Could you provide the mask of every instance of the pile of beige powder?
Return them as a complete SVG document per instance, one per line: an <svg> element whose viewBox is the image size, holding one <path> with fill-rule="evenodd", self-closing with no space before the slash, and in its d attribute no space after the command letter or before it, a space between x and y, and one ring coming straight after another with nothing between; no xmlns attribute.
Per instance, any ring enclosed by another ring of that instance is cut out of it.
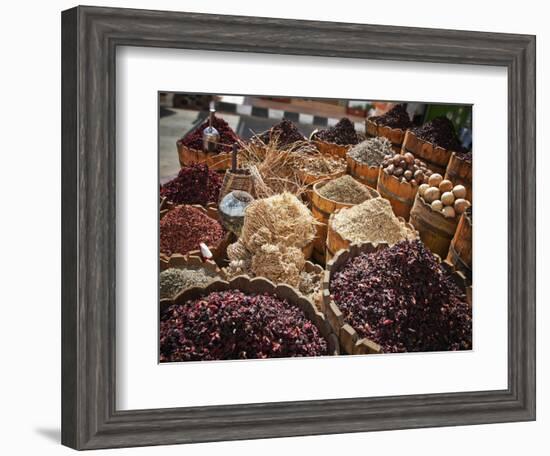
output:
<svg viewBox="0 0 550 456"><path fill-rule="evenodd" d="M319 194L328 199L342 203L354 204L358 204L372 197L368 188L354 179L354 178L348 175L345 175L330 181L324 185L319 190Z"/></svg>
<svg viewBox="0 0 550 456"><path fill-rule="evenodd" d="M390 246L404 239L412 239L416 238L416 233L411 230L403 221L398 219L394 214L390 203L387 199L381 198L373 198L353 207L342 209L334 214L332 220L332 228L344 239L352 243L377 242L387 242Z"/></svg>

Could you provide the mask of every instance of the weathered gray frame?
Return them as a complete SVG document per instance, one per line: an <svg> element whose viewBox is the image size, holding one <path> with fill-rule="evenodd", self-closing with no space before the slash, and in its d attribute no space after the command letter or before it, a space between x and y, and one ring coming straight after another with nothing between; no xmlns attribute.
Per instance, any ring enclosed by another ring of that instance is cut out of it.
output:
<svg viewBox="0 0 550 456"><path fill-rule="evenodd" d="M292 436L531 420L535 419L535 48L535 36L382 26L91 7L78 7L62 13L62 442L72 448L85 449ZM116 411L115 402L115 48L120 45L340 57L503 66L508 69L509 99L508 191L509 249L508 285L509 335L508 384L507 390L386 397L145 410Z"/></svg>

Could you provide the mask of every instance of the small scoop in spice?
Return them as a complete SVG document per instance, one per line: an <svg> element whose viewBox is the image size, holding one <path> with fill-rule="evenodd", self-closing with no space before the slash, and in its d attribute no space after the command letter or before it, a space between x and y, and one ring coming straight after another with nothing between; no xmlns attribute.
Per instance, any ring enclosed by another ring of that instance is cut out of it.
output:
<svg viewBox="0 0 550 456"><path fill-rule="evenodd" d="M208 261L206 260L212 259L213 255L209 248L208 247L205 243L201 242L202 243L199 243L201 257L203 261Z"/></svg>
<svg viewBox="0 0 550 456"><path fill-rule="evenodd" d="M203 130L203 150L206 152L217 152L218 144L220 140L220 135L216 128L213 126L215 110L213 101L210 105L209 126Z"/></svg>

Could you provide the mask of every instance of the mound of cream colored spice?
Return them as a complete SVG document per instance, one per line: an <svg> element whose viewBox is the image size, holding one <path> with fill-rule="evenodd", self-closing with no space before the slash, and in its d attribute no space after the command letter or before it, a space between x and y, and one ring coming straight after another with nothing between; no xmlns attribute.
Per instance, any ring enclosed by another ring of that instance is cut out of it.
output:
<svg viewBox="0 0 550 456"><path fill-rule="evenodd" d="M381 198L373 198L353 207L342 209L334 214L332 221L332 228L344 239L353 243L376 242L387 242L390 246L402 240L409 239L411 240L416 238L416 234L405 225L404 221L398 219L394 214L390 203L387 199Z"/></svg>
<svg viewBox="0 0 550 456"><path fill-rule="evenodd" d="M352 177L348 175L344 175L327 183L319 188L319 193L324 197L328 199L342 203L357 204L361 203L366 200L371 198L371 194L366 186L358 182Z"/></svg>

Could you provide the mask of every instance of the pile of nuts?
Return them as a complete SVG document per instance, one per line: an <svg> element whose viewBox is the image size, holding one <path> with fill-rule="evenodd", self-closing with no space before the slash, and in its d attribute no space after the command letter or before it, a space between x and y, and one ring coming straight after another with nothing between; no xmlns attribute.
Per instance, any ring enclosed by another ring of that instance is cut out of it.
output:
<svg viewBox="0 0 550 456"><path fill-rule="evenodd" d="M386 155L382 163L382 167L384 172L399 179L404 183L409 183L413 185L420 185L427 181L432 174L432 171L428 169L426 163L414 157L412 153L408 152L404 154Z"/></svg>
<svg viewBox="0 0 550 456"><path fill-rule="evenodd" d="M440 174L432 173L427 182L419 186L418 192L419 196L428 204L430 204L432 210L439 212L446 218L452 218L463 213L472 204L466 199L466 188L462 185L453 186L451 181L443 178Z"/></svg>

